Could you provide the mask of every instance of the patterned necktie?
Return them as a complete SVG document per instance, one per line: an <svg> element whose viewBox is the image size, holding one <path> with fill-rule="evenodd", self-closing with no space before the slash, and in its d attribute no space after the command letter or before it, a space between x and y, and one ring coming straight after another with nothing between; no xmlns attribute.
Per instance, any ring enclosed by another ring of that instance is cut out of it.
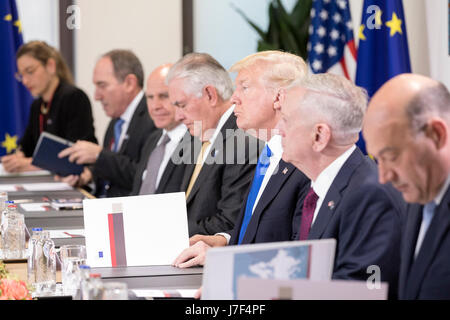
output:
<svg viewBox="0 0 450 320"><path fill-rule="evenodd" d="M190 182L186 192L186 199L187 199L199 174L203 165L204 155L205 151L210 144L209 140L205 142L203 142L201 150L198 156L195 168L190 180Z"/></svg>
<svg viewBox="0 0 450 320"><path fill-rule="evenodd" d="M300 232L299 240L307 240L308 236L311 226L318 198L318 195L314 191L311 186L307 195L304 200L303 204L301 221Z"/></svg>
<svg viewBox="0 0 450 320"><path fill-rule="evenodd" d="M247 200L244 217L240 230L238 244L241 244L247 228L252 216L253 210L257 196L266 172L269 166L272 153L267 143L258 160L257 166L255 172L254 178L252 184Z"/></svg>
<svg viewBox="0 0 450 320"><path fill-rule="evenodd" d="M165 134L162 139L161 143L153 150L149 158L148 163L146 169L146 176L141 186L139 194L142 195L154 194L156 190L156 184L160 166L162 161L164 157L166 145L170 141L170 137L166 134Z"/></svg>
<svg viewBox="0 0 450 320"><path fill-rule="evenodd" d="M428 228L431 222L436 207L436 203L432 201L424 205L423 210L422 222L417 241L416 246L415 252L415 256L416 258L419 252L425 236Z"/></svg>
<svg viewBox="0 0 450 320"><path fill-rule="evenodd" d="M114 145L113 152L117 152L118 150L119 142L123 125L125 121L123 119L119 118L114 125Z"/></svg>

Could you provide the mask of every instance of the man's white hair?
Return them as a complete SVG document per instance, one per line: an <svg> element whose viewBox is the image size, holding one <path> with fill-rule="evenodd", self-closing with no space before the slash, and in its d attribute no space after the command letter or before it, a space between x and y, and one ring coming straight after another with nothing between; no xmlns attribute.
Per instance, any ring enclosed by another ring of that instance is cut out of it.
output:
<svg viewBox="0 0 450 320"><path fill-rule="evenodd" d="M308 116L305 120L316 123L321 122L327 123L332 128L332 138L337 144L344 145L354 143L358 140L358 135L362 128L363 117L367 109L368 101L368 96L366 90L356 85L344 77L328 73L312 74L291 84L288 89L299 87L306 89L306 92L299 103L299 107L303 109Z"/></svg>
<svg viewBox="0 0 450 320"><path fill-rule="evenodd" d="M211 55L204 53L190 53L181 58L170 70L166 78L166 82L167 86L173 79L185 79L185 85L184 89L185 93L189 93L198 97L202 96L204 87L210 85L214 86L219 96L225 101L231 98L234 89L232 81L228 73L219 62L217 62Z"/></svg>

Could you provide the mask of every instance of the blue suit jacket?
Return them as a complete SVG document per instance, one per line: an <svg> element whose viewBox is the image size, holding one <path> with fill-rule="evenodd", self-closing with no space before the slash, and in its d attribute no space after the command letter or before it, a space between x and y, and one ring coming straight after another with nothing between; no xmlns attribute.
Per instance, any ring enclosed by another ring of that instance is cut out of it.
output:
<svg viewBox="0 0 450 320"><path fill-rule="evenodd" d="M380 266L381 276L381 281L389 283L389 290L391 299L396 297L400 264L400 248L402 215L404 215L405 204L400 195L392 186L379 184L376 165L369 157L365 157L361 151L357 148L346 161L338 173L326 195L315 221L311 228L308 239L321 239L334 238L337 242L333 275L333 279L349 279L365 281L373 274L367 272L367 268L372 265ZM299 230L301 216L296 222Z"/></svg>
<svg viewBox="0 0 450 320"><path fill-rule="evenodd" d="M436 209L434 216L427 231L416 259L414 259L414 254L418 235L422 220L422 214L423 206L415 204L408 205L407 220L403 241L402 252L402 260L400 272L399 293L399 299L450 299L450 187L446 192L440 204Z"/></svg>
<svg viewBox="0 0 450 320"><path fill-rule="evenodd" d="M244 244L293 240L293 230L292 221L295 214L301 211L303 201L311 181L300 171L291 164L280 160L278 167L275 174L271 176L256 206L242 242ZM242 223L245 213L246 204L248 193L244 201L235 227L231 233L230 245L234 245L238 243L239 235Z"/></svg>

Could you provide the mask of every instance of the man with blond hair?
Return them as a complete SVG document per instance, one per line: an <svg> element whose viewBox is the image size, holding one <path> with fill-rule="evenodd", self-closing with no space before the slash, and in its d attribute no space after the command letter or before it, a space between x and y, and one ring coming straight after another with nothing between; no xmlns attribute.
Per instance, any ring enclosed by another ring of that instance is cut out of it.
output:
<svg viewBox="0 0 450 320"><path fill-rule="evenodd" d="M311 186L304 200L302 212L298 222L298 240L308 240L334 238L337 242L332 279L348 279L366 281L377 279L389 283L390 297L395 298L400 260L400 245L402 201L394 189L379 184L376 165L369 157L365 157L355 144L358 138L367 104L367 96L363 89L359 88L343 77L330 74L316 74L309 76L306 80L295 83L280 95L279 105L275 106L281 110L281 120L279 126L282 137L284 150L283 159L291 162L311 179Z"/></svg>
<svg viewBox="0 0 450 320"><path fill-rule="evenodd" d="M450 186L450 95L448 90L443 84L424 76L412 74L401 74L384 84L373 97L364 120L364 135L370 153L378 160L380 183L391 183L403 194L403 198L408 202L407 218L403 240L399 288L399 299L450 299Z"/></svg>
<svg viewBox="0 0 450 320"><path fill-rule="evenodd" d="M210 246L219 246L292 240L297 232L292 227L293 218L295 214L301 214L301 204L309 183L309 179L291 164L285 162L281 159L283 151L281 144L281 139L275 128L279 118L279 113L273 108L278 99L280 89L298 79L305 77L307 73L307 67L303 60L295 55L278 51L265 51L248 56L231 67L230 72L238 72L236 80L236 88L231 100L235 105L234 112L237 118L237 125L242 129L265 142L265 146L259 160L250 189L247 193L234 229L212 236L204 236L196 235L190 239L191 247L182 252L175 261L175 265L183 268L204 263L205 254Z"/></svg>

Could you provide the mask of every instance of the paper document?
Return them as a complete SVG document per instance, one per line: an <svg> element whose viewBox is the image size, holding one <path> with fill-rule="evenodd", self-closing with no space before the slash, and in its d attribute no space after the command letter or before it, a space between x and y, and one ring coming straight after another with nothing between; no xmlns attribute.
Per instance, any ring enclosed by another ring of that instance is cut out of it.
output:
<svg viewBox="0 0 450 320"><path fill-rule="evenodd" d="M84 237L84 229L67 229L65 230L49 230L50 234L50 236L52 239L57 238L71 238Z"/></svg>
<svg viewBox="0 0 450 320"><path fill-rule="evenodd" d="M23 189L27 191L55 191L74 190L71 186L66 183L60 182L52 182L48 183L36 183L22 184Z"/></svg>
<svg viewBox="0 0 450 320"><path fill-rule="evenodd" d="M49 203L24 203L19 205L21 206L21 207L24 211L29 212L37 212L48 211L50 210Z"/></svg>
<svg viewBox="0 0 450 320"><path fill-rule="evenodd" d="M92 268L101 267L132 266L161 265L170 265L181 252L189 246L189 242L185 196L184 193L173 193L150 195L100 199L87 199L83 201L84 223L88 263Z"/></svg>
<svg viewBox="0 0 450 320"><path fill-rule="evenodd" d="M51 172L45 170L29 171L25 172L13 173L7 172L4 168L2 163L0 163L0 177L23 177L42 176L46 176L51 175Z"/></svg>
<svg viewBox="0 0 450 320"><path fill-rule="evenodd" d="M21 188L21 186L20 185L10 184L0 184L0 192L16 192L20 190Z"/></svg>

